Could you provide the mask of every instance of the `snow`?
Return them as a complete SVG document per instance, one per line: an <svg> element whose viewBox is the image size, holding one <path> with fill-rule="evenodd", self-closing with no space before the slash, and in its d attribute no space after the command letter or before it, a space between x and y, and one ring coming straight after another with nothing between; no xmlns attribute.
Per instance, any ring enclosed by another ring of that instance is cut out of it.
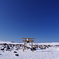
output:
<svg viewBox="0 0 59 59"><path fill-rule="evenodd" d="M59 42L53 42L49 43L36 43L34 44L43 45L59 45Z"/></svg>
<svg viewBox="0 0 59 59"><path fill-rule="evenodd" d="M57 47L56 50L59 50L59 47Z"/></svg>
<svg viewBox="0 0 59 59"><path fill-rule="evenodd" d="M59 47L50 47L51 48L43 49L42 51L41 49L38 49L36 51L33 51L33 52L29 50L26 50L23 52L22 49L19 50L16 50L17 51L17 53L14 53L15 49L11 51L5 51L4 52L0 50L0 59L59 59ZM45 45L45 44L49 44L52 45L53 44L53 45L58 45L59 43L38 43L38 44L44 44ZM15 54L19 54L19 56L15 56ZM6 42L6 43L10 43L10 42ZM3 43L3 42L0 42L0 43ZM15 42L14 44L16 44ZM4 43L5 43L5 42ZM35 43L36 44L36 43Z"/></svg>
<svg viewBox="0 0 59 59"><path fill-rule="evenodd" d="M17 51L19 55L20 56L15 56L15 52L14 54L12 50L11 52L9 51L2 52L1 50L0 55L0 59L14 59L12 58L17 59L58 59L59 57L59 51L58 50L54 50L53 48L53 50L49 49L45 50L38 50L33 52L29 50L27 51L22 52L22 50Z"/></svg>

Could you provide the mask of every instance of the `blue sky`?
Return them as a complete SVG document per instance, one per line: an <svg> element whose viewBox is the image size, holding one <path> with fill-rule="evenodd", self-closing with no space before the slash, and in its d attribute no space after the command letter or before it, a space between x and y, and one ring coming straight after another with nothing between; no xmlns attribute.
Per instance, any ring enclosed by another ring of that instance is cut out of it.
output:
<svg viewBox="0 0 59 59"><path fill-rule="evenodd" d="M20 39L24 37L27 38L25 37L29 38L27 37L32 38L37 38L33 40L35 40L35 42L59 42L59 0L0 0L0 40L7 41L8 41L22 42L23 39Z"/></svg>

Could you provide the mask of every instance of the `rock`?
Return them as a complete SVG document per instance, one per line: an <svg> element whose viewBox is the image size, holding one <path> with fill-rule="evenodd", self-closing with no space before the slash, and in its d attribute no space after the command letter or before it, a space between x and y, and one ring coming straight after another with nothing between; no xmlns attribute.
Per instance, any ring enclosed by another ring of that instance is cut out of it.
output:
<svg viewBox="0 0 59 59"><path fill-rule="evenodd" d="M19 54L15 54L15 56L19 56Z"/></svg>
<svg viewBox="0 0 59 59"><path fill-rule="evenodd" d="M14 53L17 53L15 50Z"/></svg>

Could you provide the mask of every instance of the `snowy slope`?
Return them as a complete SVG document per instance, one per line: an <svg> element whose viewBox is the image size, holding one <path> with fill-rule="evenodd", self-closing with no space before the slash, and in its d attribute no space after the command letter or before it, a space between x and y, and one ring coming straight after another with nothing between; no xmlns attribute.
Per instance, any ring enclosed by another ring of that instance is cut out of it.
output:
<svg viewBox="0 0 59 59"><path fill-rule="evenodd" d="M0 59L59 59L59 47L51 47L46 49L41 50L41 49L36 50L36 51L33 52L29 50L26 50L23 52L22 49L19 50L16 50L17 51L17 53L14 53L14 50L11 51L5 51L4 52L0 50ZM38 44L54 44L55 45L59 44L59 43L38 43ZM19 56L15 56L15 54L18 54ZM6 42L6 43L10 43L10 42ZM3 42L0 42L0 43L3 43ZM15 42L14 44L16 44ZM5 43L5 42L4 43ZM36 43L35 43L36 44Z"/></svg>
<svg viewBox="0 0 59 59"><path fill-rule="evenodd" d="M14 54L12 50L11 52L9 51L2 52L1 50L0 55L0 59L59 59L59 50L57 50L53 48L52 49L42 50L38 50L33 52L28 50L29 51L26 51L22 52L21 50L17 51L19 55L20 56L15 56L15 52Z"/></svg>

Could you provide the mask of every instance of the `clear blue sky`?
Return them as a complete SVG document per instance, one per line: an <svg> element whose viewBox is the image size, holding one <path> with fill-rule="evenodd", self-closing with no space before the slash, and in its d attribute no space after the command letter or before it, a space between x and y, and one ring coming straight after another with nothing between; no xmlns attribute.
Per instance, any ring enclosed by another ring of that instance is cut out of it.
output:
<svg viewBox="0 0 59 59"><path fill-rule="evenodd" d="M23 39L20 39L24 37L27 38L25 37L33 38L37 38L33 40L35 40L35 42L59 42L59 0L0 0L0 40L7 41L11 41L22 42Z"/></svg>

